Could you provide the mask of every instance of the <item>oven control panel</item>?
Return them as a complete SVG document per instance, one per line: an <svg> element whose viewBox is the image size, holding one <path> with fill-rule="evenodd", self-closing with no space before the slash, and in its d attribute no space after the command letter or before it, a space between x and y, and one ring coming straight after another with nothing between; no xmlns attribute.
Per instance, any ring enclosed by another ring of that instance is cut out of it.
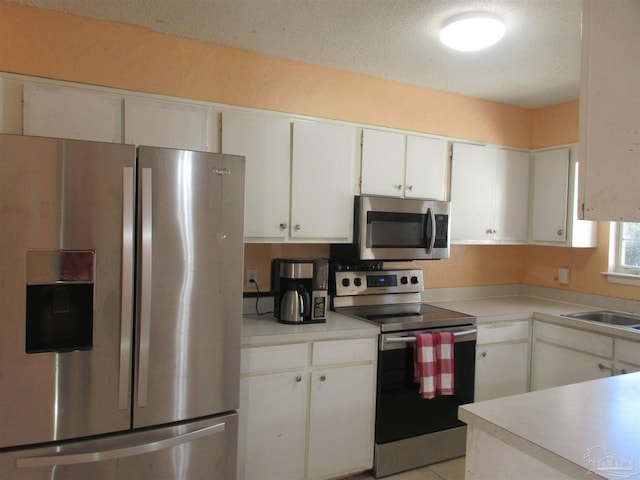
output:
<svg viewBox="0 0 640 480"><path fill-rule="evenodd" d="M339 271L335 272L336 288L336 295L339 296L392 293L408 293L421 292L424 288L422 270L416 269L406 270L368 271Z"/></svg>

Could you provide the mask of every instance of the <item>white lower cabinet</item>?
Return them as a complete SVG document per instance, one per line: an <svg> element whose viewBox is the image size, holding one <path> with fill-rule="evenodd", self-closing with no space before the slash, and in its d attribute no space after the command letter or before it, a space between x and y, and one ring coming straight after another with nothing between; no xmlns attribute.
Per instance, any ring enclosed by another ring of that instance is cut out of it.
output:
<svg viewBox="0 0 640 480"><path fill-rule="evenodd" d="M240 408L240 421L238 477L245 480L326 479L363 471L372 468L375 400L375 377L377 346L375 338L321 341L298 344L243 348Z"/></svg>
<svg viewBox="0 0 640 480"><path fill-rule="evenodd" d="M350 472L365 470L371 468L372 462L373 432L373 415L375 375L372 364L313 371L311 379L311 396L309 430L308 479L328 478Z"/></svg>
<svg viewBox="0 0 640 480"><path fill-rule="evenodd" d="M552 324L540 321L534 321L534 334L531 390L535 390L592 380L609 376L613 374L614 339L609 336Z"/></svg>
<svg viewBox="0 0 640 480"><path fill-rule="evenodd" d="M527 392L529 383L530 340L529 342L530 321L528 318L514 321L499 321L478 325L478 336L477 340L474 401L482 401Z"/></svg>
<svg viewBox="0 0 640 480"><path fill-rule="evenodd" d="M640 343L622 339L614 339L614 357L613 374L622 374L640 371Z"/></svg>

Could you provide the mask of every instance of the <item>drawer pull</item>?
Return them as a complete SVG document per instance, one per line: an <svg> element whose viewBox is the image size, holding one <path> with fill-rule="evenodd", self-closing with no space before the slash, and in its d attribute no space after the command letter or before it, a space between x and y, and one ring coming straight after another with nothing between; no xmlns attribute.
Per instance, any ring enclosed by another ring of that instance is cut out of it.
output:
<svg viewBox="0 0 640 480"><path fill-rule="evenodd" d="M323 382L326 380L326 376L325 375L321 375L320 377L320 381Z"/></svg>
<svg viewBox="0 0 640 480"><path fill-rule="evenodd" d="M598 367L601 370L606 370L611 372L612 374L615 373L614 368L603 364L599 362Z"/></svg>
<svg viewBox="0 0 640 480"><path fill-rule="evenodd" d="M295 381L299 383L300 382L302 381L302 377L299 375L295 377Z"/></svg>

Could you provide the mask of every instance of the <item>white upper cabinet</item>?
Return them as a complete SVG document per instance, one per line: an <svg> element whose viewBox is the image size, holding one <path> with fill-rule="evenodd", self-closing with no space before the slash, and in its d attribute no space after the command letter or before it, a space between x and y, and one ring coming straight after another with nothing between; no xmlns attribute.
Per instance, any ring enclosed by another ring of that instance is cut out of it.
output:
<svg viewBox="0 0 640 480"><path fill-rule="evenodd" d="M23 131L25 135L52 137L118 143L122 143L122 100L119 96L96 92L55 86L25 84L23 91Z"/></svg>
<svg viewBox="0 0 640 480"><path fill-rule="evenodd" d="M232 112L222 112L222 122L221 149L222 153L242 155L246 157L245 198L245 238L278 241L284 240L288 234L289 212L290 176L291 123L289 119L272 116Z"/></svg>
<svg viewBox="0 0 640 480"><path fill-rule="evenodd" d="M452 241L456 243L526 243L528 235L528 215L530 166L529 153L488 146L454 143L453 148L451 183L451 203Z"/></svg>
<svg viewBox="0 0 640 480"><path fill-rule="evenodd" d="M533 185L532 208L532 233L531 237L532 241L551 242L565 242L566 235L569 177L569 148L563 148L555 150L536 152L533 159Z"/></svg>
<svg viewBox="0 0 640 480"><path fill-rule="evenodd" d="M399 133L375 130L364 129L362 139L361 194L367 194L402 197L404 187L404 173L405 151L406 146L405 135Z"/></svg>
<svg viewBox="0 0 640 480"><path fill-rule="evenodd" d="M291 227L290 234L293 239L322 239L335 242L348 242L352 240L353 220L353 208L355 184L354 177L355 173L356 131L354 127L337 124L295 120L293 124L292 175L291 208Z"/></svg>
<svg viewBox="0 0 640 480"><path fill-rule="evenodd" d="M581 92L580 97L580 151L581 159L580 204L584 206L583 219L640 222L640 147L640 54L640 0L619 0L614 3L597 0L588 0L583 3Z"/></svg>
<svg viewBox="0 0 640 480"><path fill-rule="evenodd" d="M441 139L411 135L407 135L406 152L405 187L405 198L421 198L439 200L447 200L448 188L448 155L447 142Z"/></svg>
<svg viewBox="0 0 640 480"><path fill-rule="evenodd" d="M297 120L276 116L251 114L242 112L222 112L222 153L244 155L246 160L245 203L245 240L251 242L351 242L353 225L353 200L355 193L355 155L357 140L355 127L329 123Z"/></svg>
<svg viewBox="0 0 640 480"><path fill-rule="evenodd" d="M364 129L362 139L361 193L365 194L412 198L423 198L445 200L447 192L447 143L442 139L378 130Z"/></svg>
<svg viewBox="0 0 640 480"><path fill-rule="evenodd" d="M216 113L213 108L197 104L137 98L125 98L125 114L124 118L125 134L125 139L124 143L136 145L147 145L170 148L217 152L217 120Z"/></svg>
<svg viewBox="0 0 640 480"><path fill-rule="evenodd" d="M576 155L569 147L535 152L533 159L533 167L531 217L531 242L574 247L595 247L597 238L597 222L578 220L577 215L577 177L578 163L573 159Z"/></svg>

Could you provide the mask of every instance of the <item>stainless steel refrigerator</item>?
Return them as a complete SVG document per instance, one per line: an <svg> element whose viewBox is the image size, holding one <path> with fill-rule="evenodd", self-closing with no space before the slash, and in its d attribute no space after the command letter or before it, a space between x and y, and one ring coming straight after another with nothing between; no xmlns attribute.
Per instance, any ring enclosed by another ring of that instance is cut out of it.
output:
<svg viewBox="0 0 640 480"><path fill-rule="evenodd" d="M236 467L243 249L244 157L158 148L9 135L0 135L0 479L24 480L233 479Z"/></svg>

